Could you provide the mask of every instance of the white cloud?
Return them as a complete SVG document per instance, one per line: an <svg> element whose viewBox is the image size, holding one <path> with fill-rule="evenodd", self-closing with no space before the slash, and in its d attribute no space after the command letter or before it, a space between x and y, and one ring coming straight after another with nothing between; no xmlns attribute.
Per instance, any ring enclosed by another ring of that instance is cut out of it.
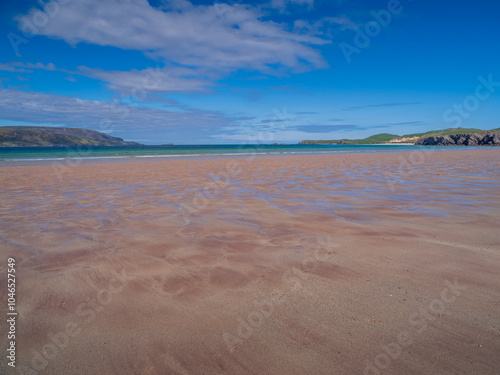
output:
<svg viewBox="0 0 500 375"><path fill-rule="evenodd" d="M12 65L13 64L6 63L8 64L0 63L0 71L4 71L22 73L31 73L34 71L21 68L17 67Z"/></svg>
<svg viewBox="0 0 500 375"><path fill-rule="evenodd" d="M45 64L41 63L34 63L36 64L31 63L13 62L9 62L5 64L0 63L0 70L4 70L12 72L29 73L33 73L33 70L29 69L38 69L45 70L54 71L58 70L54 64L52 63Z"/></svg>
<svg viewBox="0 0 500 375"><path fill-rule="evenodd" d="M166 92L174 93L193 92L205 92L209 91L209 87L214 85L211 81L203 77L203 71L180 67L166 68L150 68L141 70L121 71L107 71L83 67L79 67L79 74L98 79L109 83L110 89L115 90L128 95L142 95L151 93Z"/></svg>
<svg viewBox="0 0 500 375"><path fill-rule="evenodd" d="M262 21L263 13L257 6L239 4L218 4L210 6L194 5L184 0L164 1L162 8L154 8L145 1L107 0L72 0L60 8L58 13L42 27L38 27L37 34L62 39L73 45L83 42L132 50L139 50L150 56L186 66L208 69L226 73L239 69L251 69L270 74L278 67L296 72L327 67L327 63L314 47L330 42L324 39L309 35L295 33L287 30L286 26L270 21ZM17 17L20 29L30 30L29 22L36 10L32 9L28 15ZM295 3L312 4L312 0L294 0Z"/></svg>
<svg viewBox="0 0 500 375"><path fill-rule="evenodd" d="M15 66L20 66L33 69L38 69L54 71L57 69L53 63L44 64L40 63L32 64L34 63L28 63L24 64L19 62L13 62L12 64Z"/></svg>

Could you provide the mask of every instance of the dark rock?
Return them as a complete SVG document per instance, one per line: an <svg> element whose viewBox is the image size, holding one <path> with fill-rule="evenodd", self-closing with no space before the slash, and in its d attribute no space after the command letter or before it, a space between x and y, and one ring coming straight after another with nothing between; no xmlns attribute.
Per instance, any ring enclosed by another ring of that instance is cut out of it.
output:
<svg viewBox="0 0 500 375"><path fill-rule="evenodd" d="M494 145L500 145L500 132L491 132L493 133L479 134L475 133L469 134L459 134L424 137L418 140L415 144L418 145L443 146L450 146L454 145L459 146L471 146Z"/></svg>

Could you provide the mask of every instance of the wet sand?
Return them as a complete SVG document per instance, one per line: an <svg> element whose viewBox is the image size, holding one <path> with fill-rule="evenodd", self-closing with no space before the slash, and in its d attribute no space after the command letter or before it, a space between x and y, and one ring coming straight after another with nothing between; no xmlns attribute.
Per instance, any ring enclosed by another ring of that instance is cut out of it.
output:
<svg viewBox="0 0 500 375"><path fill-rule="evenodd" d="M433 152L430 147L426 152L152 161L0 167L2 182L0 189L0 278L6 280L7 257L16 258L18 326L16 372L8 368L5 356L0 359L1 374L430 374L500 374L500 165L500 149ZM0 325L1 350L7 349L7 325ZM7 295L6 282L1 282L1 296ZM2 317L6 315L6 301L0 307Z"/></svg>

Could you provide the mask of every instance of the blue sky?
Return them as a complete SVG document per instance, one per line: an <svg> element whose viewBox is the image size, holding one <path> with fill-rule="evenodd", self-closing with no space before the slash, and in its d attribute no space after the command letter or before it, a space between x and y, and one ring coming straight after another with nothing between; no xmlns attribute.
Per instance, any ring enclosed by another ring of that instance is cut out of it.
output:
<svg viewBox="0 0 500 375"><path fill-rule="evenodd" d="M386 1L314 0L219 1L153 0L63 0L17 1L3 0L0 4L0 125L30 125L84 127L147 144L205 144L295 142L305 139L361 138L378 133L406 134L458 126L488 129L500 127L500 41L499 3L491 0L465 1L395 0Z"/></svg>

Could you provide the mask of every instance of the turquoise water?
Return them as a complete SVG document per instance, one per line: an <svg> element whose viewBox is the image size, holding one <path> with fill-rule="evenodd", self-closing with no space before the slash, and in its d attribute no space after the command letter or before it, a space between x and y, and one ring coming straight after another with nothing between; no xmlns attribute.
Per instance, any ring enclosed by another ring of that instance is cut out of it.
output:
<svg viewBox="0 0 500 375"><path fill-rule="evenodd" d="M5 164L27 161L52 161L72 159L104 159L149 158L196 157L219 156L273 155L306 153L310 154L325 153L329 154L344 153L400 152L417 150L429 147L408 145L191 145L180 145L178 146L109 146L55 147L8 147L0 148L0 163ZM464 148L470 149L474 147L432 147L433 150L442 149L457 149Z"/></svg>

